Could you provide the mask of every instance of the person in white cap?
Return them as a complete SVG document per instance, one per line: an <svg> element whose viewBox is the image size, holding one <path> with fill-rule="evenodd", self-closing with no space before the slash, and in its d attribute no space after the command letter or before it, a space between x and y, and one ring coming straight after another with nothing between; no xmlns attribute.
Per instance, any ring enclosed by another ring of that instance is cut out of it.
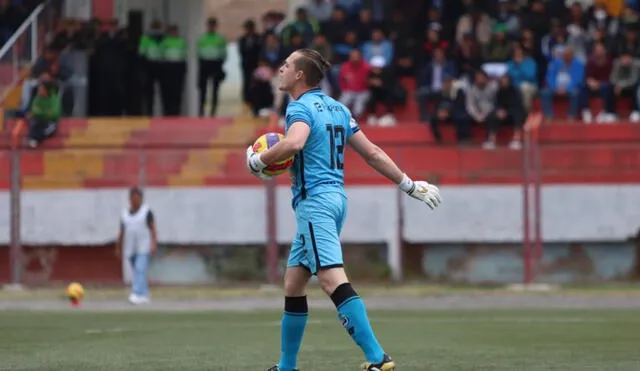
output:
<svg viewBox="0 0 640 371"><path fill-rule="evenodd" d="M383 56L375 56L370 60L371 68L368 78L368 82L370 98L368 104L369 117L367 123L370 125L391 126L395 125L396 121L393 115L393 104L391 87L393 83L393 79L391 71L384 66L388 63ZM386 112L379 120L376 114L378 103L384 107Z"/></svg>

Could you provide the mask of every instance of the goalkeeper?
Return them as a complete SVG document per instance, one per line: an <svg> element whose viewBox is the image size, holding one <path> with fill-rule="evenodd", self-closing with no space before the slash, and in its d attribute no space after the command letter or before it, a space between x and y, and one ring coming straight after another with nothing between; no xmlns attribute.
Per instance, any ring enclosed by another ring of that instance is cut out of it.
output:
<svg viewBox="0 0 640 371"><path fill-rule="evenodd" d="M285 300L281 328L281 361L268 371L297 371L297 359L307 319L308 310L305 289L312 274L317 275L322 288L328 294L338 310L338 318L348 333L363 352L366 360L361 369L369 371L395 371L395 363L385 352L376 339L368 319L364 303L350 284L344 269L339 235L346 215L347 203L344 187L344 151L347 143L366 160L368 164L395 183L410 196L435 209L441 202L438 188L424 181L413 181L377 146L371 142L361 130L346 107L320 91L318 87L329 65L317 51L302 49L294 52L286 59L279 71L280 81L279 89L290 94L293 100L286 109L286 137L269 149L256 154L250 146L247 150L247 167L252 174L262 179L269 179L262 171L267 166L295 155L294 163L291 169L293 181L292 189L293 197L292 203L297 221L297 231L289 256L284 280Z"/></svg>

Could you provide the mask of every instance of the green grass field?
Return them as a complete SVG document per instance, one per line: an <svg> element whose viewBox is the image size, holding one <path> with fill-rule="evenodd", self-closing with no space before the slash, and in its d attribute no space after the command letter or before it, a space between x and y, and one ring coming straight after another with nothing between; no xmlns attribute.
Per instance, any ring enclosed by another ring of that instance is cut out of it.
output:
<svg viewBox="0 0 640 371"><path fill-rule="evenodd" d="M279 355L279 312L158 312L134 311L101 313L80 310L55 312L0 312L0 370L60 370L69 371L128 370L145 371L174 370L178 371L229 370L265 370L275 363ZM398 363L398 370L482 370L493 371L576 370L613 371L640 370L640 312L631 310L526 310L470 311L371 311L370 316L381 342ZM358 370L363 356L345 333L332 311L311 311L299 364L302 370Z"/></svg>

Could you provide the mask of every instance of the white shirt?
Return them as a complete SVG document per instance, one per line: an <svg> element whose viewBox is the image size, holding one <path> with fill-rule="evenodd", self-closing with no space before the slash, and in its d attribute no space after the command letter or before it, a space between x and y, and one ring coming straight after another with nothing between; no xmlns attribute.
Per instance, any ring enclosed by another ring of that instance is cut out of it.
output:
<svg viewBox="0 0 640 371"><path fill-rule="evenodd" d="M127 257L138 254L146 254L150 253L152 240L151 237L151 231L148 224L148 217L150 210L146 204L142 204L136 213L131 213L130 209L123 210L121 218L122 227L124 232L123 245L124 255Z"/></svg>

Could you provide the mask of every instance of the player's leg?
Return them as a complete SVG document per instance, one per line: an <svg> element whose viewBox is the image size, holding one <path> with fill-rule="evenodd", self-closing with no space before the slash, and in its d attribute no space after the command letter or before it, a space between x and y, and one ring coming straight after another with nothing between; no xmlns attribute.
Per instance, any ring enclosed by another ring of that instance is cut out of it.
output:
<svg viewBox="0 0 640 371"><path fill-rule="evenodd" d="M149 297L147 276L149 260L150 256L147 254L141 253L143 254L136 254L133 267L134 271L134 292L137 296L138 302L140 303L144 303L148 302L148 295Z"/></svg>
<svg viewBox="0 0 640 371"><path fill-rule="evenodd" d="M322 194L308 223L308 231L310 247L307 251L310 256L311 263L310 267L312 271L317 273L322 289L328 294L338 310L338 318L354 341L362 350L367 361L364 369L389 371L395 369L395 363L385 353L375 336L370 324L364 303L351 285L344 270L341 246L339 236L346 213L346 199L340 194Z"/></svg>
<svg viewBox="0 0 640 371"><path fill-rule="evenodd" d="M270 371L291 371L296 369L297 359L307 321L308 315L307 297L305 292L308 281L311 276L309 265L305 251L306 247L306 238L300 231L300 226L305 225L304 221L298 218L298 232L292 246L289 256L284 279L285 302L283 315L281 319L281 357L278 365L273 367Z"/></svg>

